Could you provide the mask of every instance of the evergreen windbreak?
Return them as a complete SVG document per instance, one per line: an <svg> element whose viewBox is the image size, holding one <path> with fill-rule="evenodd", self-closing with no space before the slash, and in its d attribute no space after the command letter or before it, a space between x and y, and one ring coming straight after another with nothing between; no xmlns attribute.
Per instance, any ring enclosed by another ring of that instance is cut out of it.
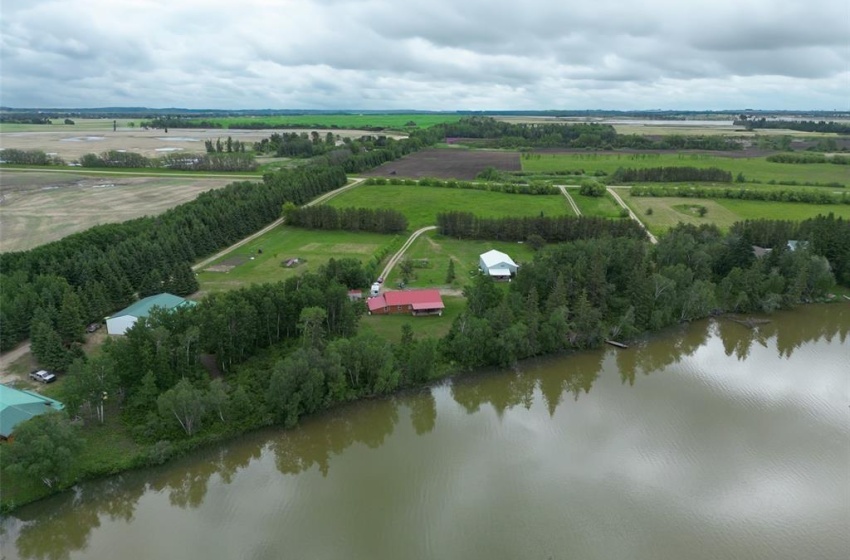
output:
<svg viewBox="0 0 850 560"><path fill-rule="evenodd" d="M224 188L203 193L197 198L157 216L140 218L122 223L98 226L31 250L2 255L2 293L0 297L0 350L8 350L29 336L31 319L39 307L44 307L52 318L57 316L65 291L73 290L83 303L82 320L87 321L101 320L105 315L132 303L134 293L144 293L152 285L170 288L175 294L184 295L197 290L197 283L188 268L193 261L223 248L262 228L279 217L281 205L287 201L299 205L345 184L347 176L341 167L312 167L266 174L261 182L235 182Z"/></svg>

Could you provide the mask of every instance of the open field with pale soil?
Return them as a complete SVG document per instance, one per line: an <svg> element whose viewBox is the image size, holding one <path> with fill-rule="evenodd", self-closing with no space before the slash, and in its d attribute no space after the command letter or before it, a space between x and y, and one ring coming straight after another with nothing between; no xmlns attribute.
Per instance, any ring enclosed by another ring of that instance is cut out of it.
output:
<svg viewBox="0 0 850 560"><path fill-rule="evenodd" d="M0 251L6 252L29 249L84 230L99 224L116 223L143 216L160 214L168 209L195 198L202 192L221 187L233 182L234 178L109 176L62 173L19 172L6 169L0 171Z"/></svg>
<svg viewBox="0 0 850 560"><path fill-rule="evenodd" d="M132 153L138 153L148 157L159 156L169 153L205 153L204 140L226 139L230 135L233 139L251 144L269 137L272 133L310 132L310 129L300 130L170 129L167 134L162 130L146 130L138 128L138 120L134 129L127 126L128 120L119 121L118 131L112 132L112 120L78 119L75 125L27 125L3 124L0 128L0 149L12 148L26 150L41 150L47 153L56 154L67 161L73 161L88 153L100 153L111 150L125 150ZM340 130L333 130L334 135L357 138L370 133L362 130ZM403 138L405 135L387 134L395 138Z"/></svg>

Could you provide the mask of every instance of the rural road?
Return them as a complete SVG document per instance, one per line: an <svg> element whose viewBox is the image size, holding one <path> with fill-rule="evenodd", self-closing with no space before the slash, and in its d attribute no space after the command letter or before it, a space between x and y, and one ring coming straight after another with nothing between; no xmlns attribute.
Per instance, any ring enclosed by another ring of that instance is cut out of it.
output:
<svg viewBox="0 0 850 560"><path fill-rule="evenodd" d="M12 364L26 354L30 352L30 341L26 341L13 349L1 355L0 356L0 383L5 383L14 379L16 379L16 376L9 375L6 373Z"/></svg>
<svg viewBox="0 0 850 560"><path fill-rule="evenodd" d="M393 268L402 257L405 252L420 235L427 231L436 230L438 226L428 226L420 229L412 233L412 234L406 241L399 251L394 254L381 273L380 277L386 279Z"/></svg>
<svg viewBox="0 0 850 560"><path fill-rule="evenodd" d="M240 247L273 229L283 223L283 218L279 218L267 226L210 257L192 266L192 271L197 271L205 267L226 254ZM305 206L312 206L326 201L362 183L365 179L355 179L350 183L340 188L320 196L304 205Z"/></svg>
<svg viewBox="0 0 850 560"><path fill-rule="evenodd" d="M574 200L568 192L566 186L562 185L556 185L561 191L566 198L568 202L577 216L581 216L581 212Z"/></svg>
<svg viewBox="0 0 850 560"><path fill-rule="evenodd" d="M619 195L615 192L611 186L605 188L613 197L617 201L620 206L628 211L630 218L634 220L644 229L652 244L657 244L658 242L657 238L651 233L633 211L627 206ZM617 187L620 188L631 188L629 187Z"/></svg>

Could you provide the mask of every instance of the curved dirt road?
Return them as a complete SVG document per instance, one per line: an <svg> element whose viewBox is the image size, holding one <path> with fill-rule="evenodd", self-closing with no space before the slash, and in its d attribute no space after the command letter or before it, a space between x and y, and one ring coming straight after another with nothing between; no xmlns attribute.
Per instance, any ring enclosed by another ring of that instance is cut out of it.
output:
<svg viewBox="0 0 850 560"><path fill-rule="evenodd" d="M397 253L390 259L380 275L382 278L386 279L393 268L401 258L405 252L420 235L427 231L436 230L438 226L426 226L414 232L411 235Z"/></svg>

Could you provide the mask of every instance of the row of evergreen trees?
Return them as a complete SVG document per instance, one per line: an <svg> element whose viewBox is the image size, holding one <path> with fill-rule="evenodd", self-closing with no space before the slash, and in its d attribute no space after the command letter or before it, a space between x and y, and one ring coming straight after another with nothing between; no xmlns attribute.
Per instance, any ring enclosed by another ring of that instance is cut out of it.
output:
<svg viewBox="0 0 850 560"><path fill-rule="evenodd" d="M834 155L828 157L822 154L807 152L801 153L786 153L776 154L766 157L767 161L779 163L800 164L804 164L827 163L839 165L850 165L850 156Z"/></svg>
<svg viewBox="0 0 850 560"><path fill-rule="evenodd" d="M540 236L546 242L555 243L603 237L620 237L636 239L645 239L646 235L640 225L631 220L612 220L595 217L577 216L555 216L484 218L468 212L453 211L437 214L437 226L440 234L461 239L480 239L514 241L524 241L533 236Z"/></svg>
<svg viewBox="0 0 850 560"><path fill-rule="evenodd" d="M99 154L86 154L80 158L81 167L92 168L164 168L185 171L252 171L257 169L258 165L253 154L243 152L195 154L169 154L156 158L149 158L140 154L113 150Z"/></svg>
<svg viewBox="0 0 850 560"><path fill-rule="evenodd" d="M283 216L287 225L312 229L356 231L364 231L382 233L399 233L405 231L408 225L406 217L400 211L389 209L355 208L356 207L337 208L326 205L307 206L299 207L290 202L283 206Z"/></svg>
<svg viewBox="0 0 850 560"><path fill-rule="evenodd" d="M159 216L141 218L122 223L98 226L28 251L3 254L1 278L3 289L0 305L0 347L5 351L29 336L31 320L37 308L52 302L48 310L53 314L58 308L62 293L67 289L77 292L83 304L83 322L98 321L107 313L120 309L133 301L136 294L157 291L154 287L173 287L177 294L192 293L197 285L189 283L189 265L197 259L229 245L260 229L279 217L279 210L284 202L303 204L319 195L344 185L347 178L341 168L310 168L266 174L262 183L238 182L221 189L205 192L194 200L174 208Z"/></svg>
<svg viewBox="0 0 850 560"><path fill-rule="evenodd" d="M682 187L676 186L634 186L629 191L631 196L644 197L673 197L710 198L753 200L818 204L850 204L850 192L833 193L825 190L777 189L753 188L702 187L692 186Z"/></svg>
<svg viewBox="0 0 850 560"><path fill-rule="evenodd" d="M700 168L686 166L682 167L675 166L673 167L631 168L619 168L610 176L610 182L615 183L650 182L732 182L732 172L714 167Z"/></svg>

